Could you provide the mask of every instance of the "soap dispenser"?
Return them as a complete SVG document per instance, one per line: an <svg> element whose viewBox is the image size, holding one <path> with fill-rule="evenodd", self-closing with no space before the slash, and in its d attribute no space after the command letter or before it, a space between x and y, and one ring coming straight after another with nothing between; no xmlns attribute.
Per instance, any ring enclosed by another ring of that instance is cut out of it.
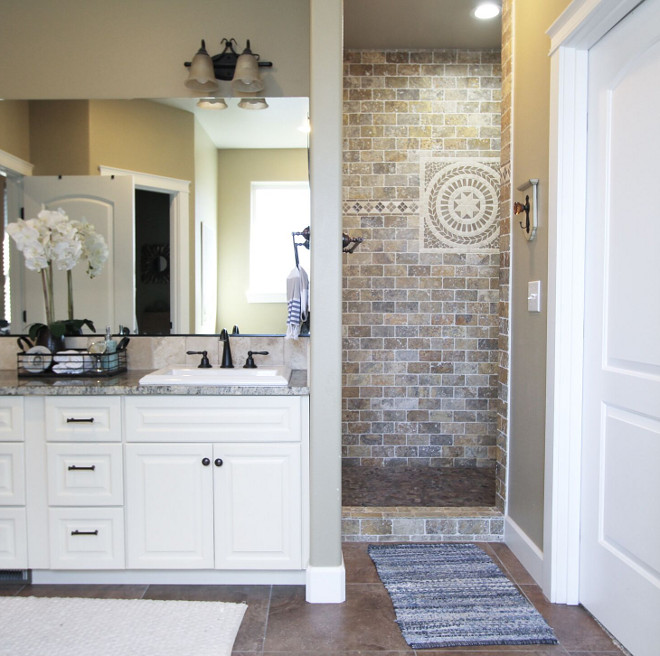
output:
<svg viewBox="0 0 660 656"><path fill-rule="evenodd" d="M112 338L111 327L107 325L105 332L105 353L111 354L112 353L116 353L117 349L117 342Z"/></svg>

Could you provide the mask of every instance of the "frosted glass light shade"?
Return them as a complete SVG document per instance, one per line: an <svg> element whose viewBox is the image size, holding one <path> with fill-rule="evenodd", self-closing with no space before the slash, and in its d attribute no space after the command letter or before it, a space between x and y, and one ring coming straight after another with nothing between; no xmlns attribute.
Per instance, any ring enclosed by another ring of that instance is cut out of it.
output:
<svg viewBox="0 0 660 656"><path fill-rule="evenodd" d="M218 81L215 77L213 62L205 48L204 42L202 40L202 46L195 55L191 63L189 70L189 77L184 83L186 87L196 91L211 92L216 91L219 87Z"/></svg>
<svg viewBox="0 0 660 656"><path fill-rule="evenodd" d="M257 93L264 89L264 84L260 77L259 72L258 59L248 51L240 55L237 61L234 76L232 82L232 88L235 92L246 93Z"/></svg>
<svg viewBox="0 0 660 656"><path fill-rule="evenodd" d="M199 108L205 109L220 110L227 109L228 107L225 100L222 98L202 98L196 103Z"/></svg>
<svg viewBox="0 0 660 656"><path fill-rule="evenodd" d="M239 108L249 110L258 110L267 109L269 106L265 99L266 98L243 98L239 101L238 106Z"/></svg>

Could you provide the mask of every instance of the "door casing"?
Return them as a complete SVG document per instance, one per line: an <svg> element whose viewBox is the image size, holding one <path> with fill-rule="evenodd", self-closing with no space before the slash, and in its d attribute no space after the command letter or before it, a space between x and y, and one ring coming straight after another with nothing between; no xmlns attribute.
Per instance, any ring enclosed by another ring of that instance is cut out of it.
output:
<svg viewBox="0 0 660 656"><path fill-rule="evenodd" d="M551 40L550 163L548 219L549 241L547 374L543 570L542 589L552 603L579 604L579 563L582 418L582 390L586 211L588 52L591 47L641 2L641 0L574 0L547 32Z"/></svg>

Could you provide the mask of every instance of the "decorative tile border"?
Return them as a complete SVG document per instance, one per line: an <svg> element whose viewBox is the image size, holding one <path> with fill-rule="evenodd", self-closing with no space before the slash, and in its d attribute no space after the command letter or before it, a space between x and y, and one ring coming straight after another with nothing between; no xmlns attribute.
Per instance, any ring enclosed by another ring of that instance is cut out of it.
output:
<svg viewBox="0 0 660 656"><path fill-rule="evenodd" d="M389 507L343 507L342 512L342 540L346 542L357 542L361 541L378 542L502 542L504 537L504 519L502 513L495 508L487 507L459 508Z"/></svg>
<svg viewBox="0 0 660 656"><path fill-rule="evenodd" d="M361 200L345 200L343 203L343 214L347 216L376 215L415 215L419 213L420 205L416 202L408 200L369 201Z"/></svg>
<svg viewBox="0 0 660 656"><path fill-rule="evenodd" d="M420 252L480 252L493 253L499 251L499 209L500 163L499 158L460 158L425 158L421 159L420 191L422 219L420 223Z"/></svg>

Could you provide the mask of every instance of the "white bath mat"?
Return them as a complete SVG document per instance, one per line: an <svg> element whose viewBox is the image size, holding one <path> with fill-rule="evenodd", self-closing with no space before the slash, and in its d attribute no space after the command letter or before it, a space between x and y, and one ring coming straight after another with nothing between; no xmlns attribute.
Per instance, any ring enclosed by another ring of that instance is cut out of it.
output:
<svg viewBox="0 0 660 656"><path fill-rule="evenodd" d="M0 655L5 656L199 656L229 656L247 605L217 602L64 598L0 597Z"/></svg>

